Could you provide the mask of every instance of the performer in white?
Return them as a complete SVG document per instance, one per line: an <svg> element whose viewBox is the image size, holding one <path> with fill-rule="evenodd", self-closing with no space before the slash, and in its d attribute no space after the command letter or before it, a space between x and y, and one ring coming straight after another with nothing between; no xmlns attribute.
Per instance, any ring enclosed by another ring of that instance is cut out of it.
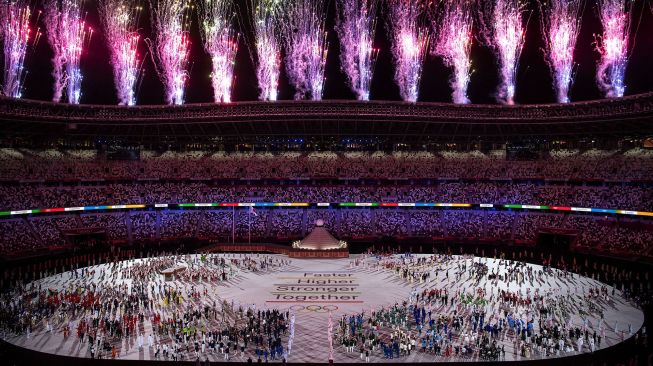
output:
<svg viewBox="0 0 653 366"><path fill-rule="evenodd" d="M287 348L284 353L284 358L287 360L291 352L295 329L295 314L293 313L290 318L290 323L289 328L290 326L290 332L288 340Z"/></svg>
<svg viewBox="0 0 653 366"><path fill-rule="evenodd" d="M333 359L333 320L331 311L329 311L328 326L328 332L329 352L329 361L332 361Z"/></svg>

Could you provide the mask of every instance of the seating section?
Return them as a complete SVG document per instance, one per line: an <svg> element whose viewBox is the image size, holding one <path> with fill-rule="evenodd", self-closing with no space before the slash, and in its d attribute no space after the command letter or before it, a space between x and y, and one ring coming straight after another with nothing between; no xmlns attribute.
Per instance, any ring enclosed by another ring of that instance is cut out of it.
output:
<svg viewBox="0 0 653 366"><path fill-rule="evenodd" d="M327 152L227 153L203 151L171 152L141 151L141 161L108 161L93 150L38 150L2 148L0 154L0 211L95 205L215 202L431 202L517 204L608 208L653 212L653 151L641 149L619 150L551 150L545 158L535 161L508 161L503 151L385 153L381 152ZM185 238L226 239L234 235L241 240L288 240L304 237L317 219L322 219L328 230L343 239L398 237L446 238L450 240L535 242L542 230L562 230L575 236L575 245L620 254L648 254L653 237L653 224L649 220L575 213L549 213L522 211L397 208L285 209L258 209L253 214L244 209L173 210L56 214L0 220L0 251L4 254L70 245L69 236L81 230L94 229L105 233L107 240L128 242Z"/></svg>

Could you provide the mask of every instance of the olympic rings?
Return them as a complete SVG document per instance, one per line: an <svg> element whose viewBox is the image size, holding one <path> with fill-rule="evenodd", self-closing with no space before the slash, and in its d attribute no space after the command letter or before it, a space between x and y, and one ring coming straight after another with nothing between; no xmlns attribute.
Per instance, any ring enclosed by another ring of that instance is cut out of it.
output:
<svg viewBox="0 0 653 366"><path fill-rule="evenodd" d="M289 307L289 310L295 311L299 312L308 311L319 313L325 313L331 311L335 311L339 309L339 307L335 305L327 305L323 306L319 305L310 305L306 306L300 305L293 305Z"/></svg>

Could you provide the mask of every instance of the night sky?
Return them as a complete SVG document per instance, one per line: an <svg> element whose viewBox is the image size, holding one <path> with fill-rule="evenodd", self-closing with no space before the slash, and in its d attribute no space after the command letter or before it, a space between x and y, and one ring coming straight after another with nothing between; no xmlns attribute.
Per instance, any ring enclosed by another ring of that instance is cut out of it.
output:
<svg viewBox="0 0 653 366"><path fill-rule="evenodd" d="M552 103L556 101L549 70L544 58L539 16L536 3L532 1L528 6L532 12L518 74L516 102L520 104ZM82 87L82 104L117 104L108 50L99 22L95 1L87 1L88 21L95 31L90 47L81 62L84 79ZM653 91L653 16L648 7L649 0L637 0L633 12L636 19L632 32L637 31L631 42L632 52L626 75L627 95ZM570 96L572 101L599 99L603 97L595 82L596 63L599 57L594 44L594 34L600 33L601 27L593 0L588 0L575 54L577 64L577 75ZM394 70L387 32L385 10L382 5L374 46L381 49L372 85L371 100L400 100L399 90L394 81ZM496 103L494 95L499 80L495 56L492 52L475 41L472 52L473 73L468 93L472 103ZM203 49L199 36L197 17L194 15L192 30L193 43L191 52L192 70L186 94L186 103L214 102L209 77L211 72L210 59ZM26 63L30 71L25 84L24 98L50 101L52 97L51 57L52 53L44 35ZM338 38L333 28L335 16L335 0L331 0L327 16L328 38L330 42L324 93L324 99L356 99L347 85L345 76L340 70ZM451 72L438 57L429 56L424 67L419 101L432 102L451 102L451 90L448 84ZM257 100L258 94L255 72L242 36L235 69L237 80L232 94L234 101L248 101ZM149 53L145 65L145 76L138 92L138 104L164 104L163 87L154 70ZM283 69L279 99L292 99L295 91L288 83ZM143 2L145 8L141 22L143 37L151 37L148 2ZM243 0L236 0L241 13L245 9ZM142 53L147 52L146 46L142 42Z"/></svg>

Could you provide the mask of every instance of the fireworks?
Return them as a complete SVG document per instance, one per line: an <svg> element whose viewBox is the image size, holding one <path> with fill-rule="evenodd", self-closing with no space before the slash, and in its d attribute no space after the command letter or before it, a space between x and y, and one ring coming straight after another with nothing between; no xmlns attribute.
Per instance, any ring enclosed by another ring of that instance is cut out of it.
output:
<svg viewBox="0 0 653 366"><path fill-rule="evenodd" d="M525 37L524 22L525 4L520 0L480 0L481 7L479 17L481 28L480 34L485 43L494 49L497 55L499 62L501 81L498 90L497 96L500 101L510 105L514 104L516 77L520 56L524 45Z"/></svg>
<svg viewBox="0 0 653 366"><path fill-rule="evenodd" d="M542 12L542 30L547 48L548 62L553 74L554 84L557 94L558 102L563 103L569 103L569 93L574 75L574 51L581 24L581 19L583 7L583 0L548 0L548 4L541 6Z"/></svg>
<svg viewBox="0 0 653 366"><path fill-rule="evenodd" d="M22 96L23 83L26 72L24 65L25 59L30 42L30 35L32 31L30 26L31 12L28 1L24 0L11 0L0 4L0 19L4 25L0 30L0 40L3 40L4 48L4 82L2 86L2 95L18 98ZM40 34L38 28L33 38L35 43L38 39Z"/></svg>
<svg viewBox="0 0 653 366"><path fill-rule="evenodd" d="M53 101L57 102L61 100L64 90L68 103L79 104L81 96L81 85L83 77L80 68L80 61L85 47L92 37L93 32L92 28L86 26L85 15L82 11L83 0L47 0L45 6L45 21L47 37L54 53L53 62L54 92Z"/></svg>
<svg viewBox="0 0 653 366"><path fill-rule="evenodd" d="M336 29L340 39L341 49L340 57L343 70L347 76L351 86L356 93L359 100L369 101L371 82L378 51L373 48L373 44L376 25L376 14L378 6L378 0L339 0L338 15Z"/></svg>
<svg viewBox="0 0 653 366"><path fill-rule="evenodd" d="M314 100L321 100L324 86L324 77L328 46L325 29L325 17L326 13L325 0L295 0L287 4L287 8L284 9L286 17L280 28L287 58L286 59L286 67L290 81L296 89L295 100L307 98Z"/></svg>
<svg viewBox="0 0 653 366"><path fill-rule="evenodd" d="M139 56L138 47L140 40L138 29L140 14L143 9L139 6L134 6L132 0L100 0L99 5L99 10L111 56L111 60L114 70L114 79L120 105L136 105L136 85L140 79L142 68L142 61Z"/></svg>
<svg viewBox="0 0 653 366"><path fill-rule="evenodd" d="M185 88L189 75L188 70L190 47L189 29L190 25L190 7L186 0L150 0L152 14L152 24L155 35L155 40L146 39L147 44L150 49L157 73L164 85L166 100L168 104L180 105L184 103Z"/></svg>
<svg viewBox="0 0 653 366"><path fill-rule="evenodd" d="M199 12L200 32L203 40L204 48L211 57L213 69L211 76L215 102L223 102L227 103L231 101L231 92L234 75L234 69L235 59L238 48L238 38L234 31L232 26L235 14L231 0L200 0L198 8Z"/></svg>
<svg viewBox="0 0 653 366"><path fill-rule="evenodd" d="M252 61L256 66L256 72L260 91L259 100L276 101L278 97L278 89L281 61L279 34L278 30L280 18L280 12L279 5L282 0L249 0L247 3L250 8L251 20L250 26L253 39L249 40L248 44Z"/></svg>
<svg viewBox="0 0 653 366"><path fill-rule="evenodd" d="M603 26L603 31L601 36L597 38L597 49L601 55L597 70L597 81L600 87L605 93L606 97L612 98L624 96L625 88L624 80L628 57L628 50L630 30L630 12L631 0L599 0L597 4L601 21Z"/></svg>
<svg viewBox="0 0 653 366"><path fill-rule="evenodd" d="M473 23L472 12L472 2L468 0L447 0L442 2L441 6L436 6L436 15L432 22L436 38L434 42L434 54L441 56L446 66L453 68L454 75L450 82L453 91L452 96L454 103L461 104L469 103L467 92L471 71L471 62L470 55L473 35L472 32Z"/></svg>
<svg viewBox="0 0 653 366"><path fill-rule="evenodd" d="M389 0L389 20L388 27L392 35L393 42L392 51L395 62L395 80L399 87L402 100L413 102L417 101L422 70L428 47L429 39L428 28L424 26L425 20L422 4L418 1L408 0Z"/></svg>

